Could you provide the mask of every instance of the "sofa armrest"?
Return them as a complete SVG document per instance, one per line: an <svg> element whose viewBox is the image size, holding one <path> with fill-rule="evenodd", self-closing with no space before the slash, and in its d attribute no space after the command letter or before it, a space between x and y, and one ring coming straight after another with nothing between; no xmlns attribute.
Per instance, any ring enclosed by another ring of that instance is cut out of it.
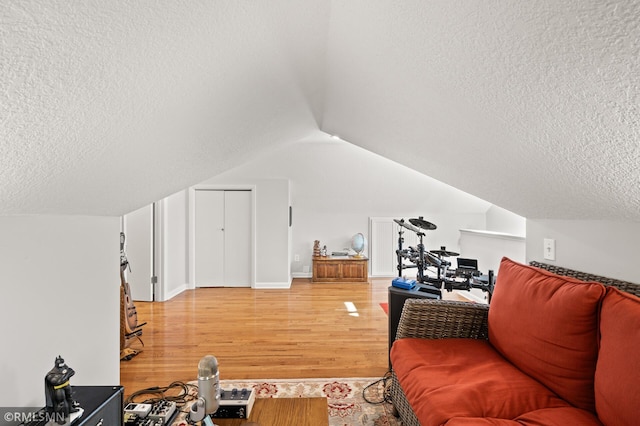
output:
<svg viewBox="0 0 640 426"><path fill-rule="evenodd" d="M488 329L487 322L489 306L485 305L466 302L424 299L407 299L404 304L395 339L406 338L428 338L432 339L449 338L463 338L488 339Z"/></svg>

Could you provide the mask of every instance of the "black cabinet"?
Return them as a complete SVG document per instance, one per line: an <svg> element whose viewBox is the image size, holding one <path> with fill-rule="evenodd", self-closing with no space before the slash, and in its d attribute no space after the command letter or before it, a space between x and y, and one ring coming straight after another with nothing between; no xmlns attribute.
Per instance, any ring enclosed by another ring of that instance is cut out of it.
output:
<svg viewBox="0 0 640 426"><path fill-rule="evenodd" d="M123 425L123 386L74 386L73 389L75 399L85 411L78 421L77 426L98 426Z"/></svg>
<svg viewBox="0 0 640 426"><path fill-rule="evenodd" d="M73 424L73 426L118 426L123 424L123 396L124 388L121 386L72 386L73 397L84 411L82 415ZM47 421L26 423L26 426L41 426L46 425ZM45 416L37 417L35 418L45 418Z"/></svg>

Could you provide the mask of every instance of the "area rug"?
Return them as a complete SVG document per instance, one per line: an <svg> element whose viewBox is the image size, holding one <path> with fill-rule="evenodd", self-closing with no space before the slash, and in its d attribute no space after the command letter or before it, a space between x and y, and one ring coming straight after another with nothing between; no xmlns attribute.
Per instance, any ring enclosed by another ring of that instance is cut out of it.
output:
<svg viewBox="0 0 640 426"><path fill-rule="evenodd" d="M388 303L384 302L379 304L382 309L385 313L386 314L388 315Z"/></svg>
<svg viewBox="0 0 640 426"><path fill-rule="evenodd" d="M391 404L384 401L384 393L385 381L380 378L332 378L328 379L272 379L237 381L221 380L220 384L222 389L243 388L255 388L256 398L327 397L329 426L353 426L357 425L376 426L401 426L401 421L393 416Z"/></svg>

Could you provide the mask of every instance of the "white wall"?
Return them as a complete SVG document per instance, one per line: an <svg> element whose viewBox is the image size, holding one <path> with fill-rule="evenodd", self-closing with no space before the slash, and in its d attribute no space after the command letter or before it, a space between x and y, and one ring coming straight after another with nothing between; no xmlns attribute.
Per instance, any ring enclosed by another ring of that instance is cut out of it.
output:
<svg viewBox="0 0 640 426"><path fill-rule="evenodd" d="M150 301L157 300L158 285L152 285L152 276L156 274L153 263L155 255L154 250L160 252L153 245L156 223L154 218L158 212L154 205L150 204L127 214L122 217L122 226L126 237L125 252L129 264L124 276L129 285L133 301Z"/></svg>
<svg viewBox="0 0 640 426"><path fill-rule="evenodd" d="M459 229L488 229L489 224L492 231L524 233L524 219L507 211L356 146L319 132L313 136L269 153L199 184L221 188L241 185L254 187L256 194L256 233L255 286L264 288L289 286L291 276L310 276L313 241L317 239L331 251L340 250L350 247L350 238L359 231L368 238L369 217L409 218L421 216L438 226L436 230L427 232L424 242L427 249L436 249L444 245L450 250L459 251L460 245ZM164 227L177 236L186 225L178 212L183 201L173 200L176 211ZM171 264L184 261L177 251L167 259ZM176 280L174 290L165 289L170 297L182 289ZM292 227L288 226L288 208L291 204L293 212ZM180 271L183 265L178 265L175 270ZM408 241L411 232L404 234ZM299 261L294 260L294 255L299 255Z"/></svg>
<svg viewBox="0 0 640 426"><path fill-rule="evenodd" d="M624 280L636 283L640 283L639 257L640 253L640 223L634 222L559 220L539 220L527 219L527 261L535 260L612 278ZM550 238L555 239L556 260L552 261L543 259L543 238Z"/></svg>
<svg viewBox="0 0 640 426"><path fill-rule="evenodd" d="M160 277L161 289L158 300L162 301L167 300L178 294L188 287L188 190L182 190L162 200L158 203L160 210L160 219L162 227L159 233L160 243L160 262L161 268Z"/></svg>
<svg viewBox="0 0 640 426"><path fill-rule="evenodd" d="M522 237L526 236L526 219L498 206L492 205L488 210L486 214L486 230L489 231L504 233Z"/></svg>
<svg viewBox="0 0 640 426"><path fill-rule="evenodd" d="M71 380L71 385L119 385L119 243L120 221L118 217L54 216L13 216L0 218L0 270L3 296L0 307L0 334L2 338L2 350L0 356L0 404L4 406L44 406L44 376L53 367L56 356L61 355L76 374Z"/></svg>
<svg viewBox="0 0 640 426"><path fill-rule="evenodd" d="M510 234L465 230L461 230L460 233L460 257L478 259L478 269L485 274L491 269L497 274L502 257L506 256L515 261L523 263L526 261L526 243L524 237L514 236Z"/></svg>
<svg viewBox="0 0 640 426"><path fill-rule="evenodd" d="M425 244L429 250L445 245L451 249L458 249L459 229L464 228L486 229L486 213L491 204L428 177L349 143L331 138L322 132L312 137L268 154L224 174L225 179L231 182L249 177L289 179L291 183L291 203L293 210L291 261L291 270L294 276L309 276L313 243L317 239L331 251L343 249L350 246L350 239L355 233L362 232L368 238L369 217L384 217L407 218L421 216L437 225L438 229L427 233ZM299 255L300 261L293 261L294 255Z"/></svg>
<svg viewBox="0 0 640 426"><path fill-rule="evenodd" d="M127 241L126 247L128 259L133 266L127 273L127 278L130 285L134 300L151 301L151 293L149 284L152 271L151 244L155 237L155 245L152 250L155 258L155 272L158 281L155 287L154 301L165 301L178 294L188 287L188 189L176 193L124 216L126 225Z"/></svg>

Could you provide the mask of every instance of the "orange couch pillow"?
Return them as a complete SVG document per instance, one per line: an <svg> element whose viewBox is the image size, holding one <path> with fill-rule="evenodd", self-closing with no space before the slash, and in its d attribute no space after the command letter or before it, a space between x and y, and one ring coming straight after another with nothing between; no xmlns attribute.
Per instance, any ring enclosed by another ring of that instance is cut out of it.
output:
<svg viewBox="0 0 640 426"><path fill-rule="evenodd" d="M600 327L601 340L599 353L595 374L595 403L597 414L603 423L609 425L637 425L640 412L640 298L610 287L602 304Z"/></svg>
<svg viewBox="0 0 640 426"><path fill-rule="evenodd" d="M604 284L588 283L515 262L503 257L488 314L489 341L502 355L524 372L539 381L573 406L594 412L594 378L598 348L598 324L600 304L605 292Z"/></svg>

